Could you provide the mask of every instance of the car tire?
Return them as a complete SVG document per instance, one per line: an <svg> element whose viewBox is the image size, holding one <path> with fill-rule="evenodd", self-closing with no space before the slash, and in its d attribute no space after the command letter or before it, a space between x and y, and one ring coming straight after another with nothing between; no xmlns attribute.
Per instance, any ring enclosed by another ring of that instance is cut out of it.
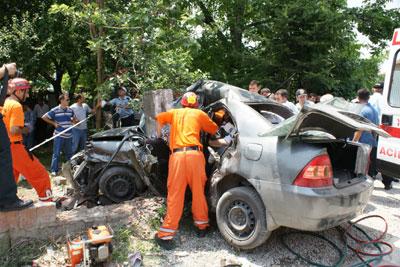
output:
<svg viewBox="0 0 400 267"><path fill-rule="evenodd" d="M108 168L100 178L99 183L100 190L104 195L115 203L119 203L125 201L130 200L135 197L138 193L143 191L145 186L136 172L130 168L125 167L121 166L115 166Z"/></svg>
<svg viewBox="0 0 400 267"><path fill-rule="evenodd" d="M258 194L254 189L247 187L236 187L225 192L218 201L216 212L217 223L220 232L226 241L234 247L245 250L249 250L259 246L267 240L271 233L271 231L267 231L266 210L262 201Z"/></svg>

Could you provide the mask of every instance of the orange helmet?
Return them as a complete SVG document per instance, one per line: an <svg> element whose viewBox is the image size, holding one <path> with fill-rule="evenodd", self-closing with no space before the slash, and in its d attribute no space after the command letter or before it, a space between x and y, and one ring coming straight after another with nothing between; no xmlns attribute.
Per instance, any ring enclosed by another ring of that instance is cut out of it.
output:
<svg viewBox="0 0 400 267"><path fill-rule="evenodd" d="M15 78L9 81L10 90L11 89L15 91L18 90L27 90L31 88L31 86L28 80L21 78Z"/></svg>
<svg viewBox="0 0 400 267"><path fill-rule="evenodd" d="M184 94L181 100L181 104L184 108L185 107L197 108L199 104L198 103L198 98L196 94L192 92L188 92Z"/></svg>

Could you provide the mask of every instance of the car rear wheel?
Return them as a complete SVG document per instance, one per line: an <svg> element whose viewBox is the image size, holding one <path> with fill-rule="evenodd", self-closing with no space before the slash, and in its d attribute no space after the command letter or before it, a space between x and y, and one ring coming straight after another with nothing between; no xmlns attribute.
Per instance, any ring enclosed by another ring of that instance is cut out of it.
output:
<svg viewBox="0 0 400 267"><path fill-rule="evenodd" d="M116 167L111 167L105 171L101 178L100 177L99 185L101 192L108 198L114 202L118 203L132 199L137 193L143 191L144 186L140 178L132 169L126 167L118 166L114 166Z"/></svg>
<svg viewBox="0 0 400 267"><path fill-rule="evenodd" d="M242 249L247 250L252 249L264 243L272 232L267 230L266 211L262 201L254 189L247 187L236 187L225 192L219 200L217 205L216 214L218 227L225 240L233 246Z"/></svg>

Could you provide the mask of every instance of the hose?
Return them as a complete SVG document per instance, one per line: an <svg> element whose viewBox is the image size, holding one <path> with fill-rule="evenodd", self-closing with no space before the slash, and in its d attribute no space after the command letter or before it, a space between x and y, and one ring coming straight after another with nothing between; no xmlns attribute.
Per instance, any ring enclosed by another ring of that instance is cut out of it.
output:
<svg viewBox="0 0 400 267"><path fill-rule="evenodd" d="M314 233L310 232L299 231L297 232L291 232L283 234L280 236L283 246L287 249L293 254L295 255L302 260L311 265L319 267L332 267L341 266L345 259L347 253L342 251L336 244L327 238L319 234ZM339 255L339 260L333 265L325 265L318 263L312 261L304 257L299 253L295 252L285 241L285 237L292 236L290 235L295 235L298 234L310 236L323 240L327 242L337 251L340 256Z"/></svg>
<svg viewBox="0 0 400 267"><path fill-rule="evenodd" d="M389 243L382 240L387 233L388 225L387 221L382 216L376 215L370 215L361 218L353 222L349 222L349 226L345 228L342 228L341 234L345 245L343 249L339 248L335 243L322 235L310 232L298 231L294 231L280 235L280 239L283 246L296 256L308 264L319 267L336 267L343 266L345 260L348 254L346 249L348 248L354 252L357 257L362 261L350 267L361 267L366 266L370 267L373 262L380 263L383 257L393 252L393 246ZM286 237L298 234L310 236L324 241L328 243L336 250L339 255L339 259L332 265L324 265L306 258L302 255L294 250L286 241ZM379 236L374 239L358 226L357 223L372 218L379 218L385 223L385 229ZM363 248L369 245L373 245L378 249L379 253L372 253L364 251ZM349 231L355 229L363 234L367 239L363 239L357 238ZM356 247L349 246L347 236L357 243ZM374 258L366 260L361 256L369 256ZM383 251L381 245L389 248L385 251Z"/></svg>

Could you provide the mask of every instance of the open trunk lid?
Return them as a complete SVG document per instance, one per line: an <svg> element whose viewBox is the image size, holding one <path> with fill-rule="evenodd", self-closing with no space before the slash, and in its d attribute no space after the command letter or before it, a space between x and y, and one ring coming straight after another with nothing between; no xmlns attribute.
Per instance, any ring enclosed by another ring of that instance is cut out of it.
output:
<svg viewBox="0 0 400 267"><path fill-rule="evenodd" d="M309 131L322 131L330 134L339 139L351 138L355 131L367 131L385 137L389 137L389 134L364 118L350 111L340 110L332 106L321 104L323 105L304 106L298 115L294 123L292 128L288 133L286 137L293 135L299 135L299 133Z"/></svg>

